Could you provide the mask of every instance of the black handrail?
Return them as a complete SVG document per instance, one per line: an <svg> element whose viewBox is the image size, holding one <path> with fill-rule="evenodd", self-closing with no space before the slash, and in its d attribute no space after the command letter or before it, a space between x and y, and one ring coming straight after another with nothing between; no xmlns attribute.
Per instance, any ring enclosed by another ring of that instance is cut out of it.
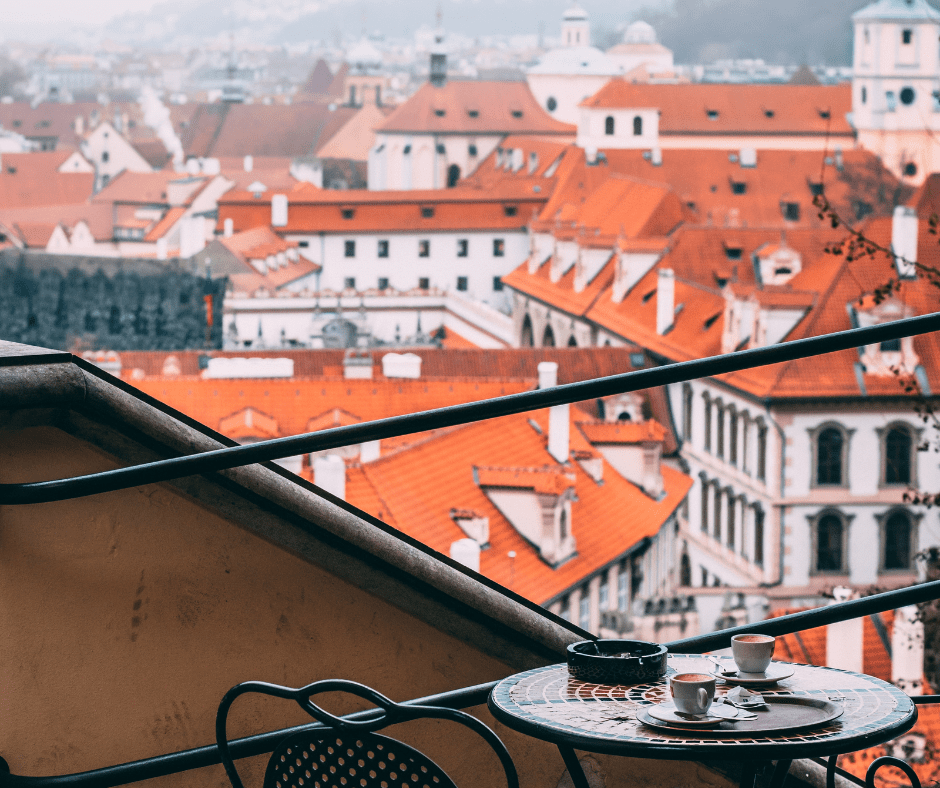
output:
<svg viewBox="0 0 940 788"><path fill-rule="evenodd" d="M940 580L911 587L882 593L809 611L791 614L759 623L666 643L671 653L700 653L725 646L733 634L744 631L781 635L895 609L908 605L940 598ZM0 788L114 788L131 783L222 763L215 744L90 771L66 775L33 777L0 773ZM496 682L490 682L404 702L413 705L429 705L460 709L483 705ZM247 737L229 742L232 758L239 759L272 752L284 736L302 730L312 730L322 726L310 724ZM919 696L911 699L918 705L940 703L940 696ZM374 709L350 715L352 719L368 719L383 712Z"/></svg>
<svg viewBox="0 0 940 788"><path fill-rule="evenodd" d="M556 405L582 401L707 377L864 346L940 330L939 312L864 328L860 328L702 359L677 363L596 379L389 418L240 446L230 447L72 478L22 484L0 484L0 505L14 505L67 500L313 452L479 421Z"/></svg>

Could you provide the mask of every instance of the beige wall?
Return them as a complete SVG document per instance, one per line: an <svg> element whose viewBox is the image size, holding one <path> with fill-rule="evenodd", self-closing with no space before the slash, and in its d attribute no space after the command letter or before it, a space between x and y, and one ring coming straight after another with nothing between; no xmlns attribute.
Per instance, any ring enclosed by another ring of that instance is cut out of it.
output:
<svg viewBox="0 0 940 788"><path fill-rule="evenodd" d="M514 672L512 668L226 520L169 487L153 486L59 503L0 508L0 752L15 774L37 776L93 769L214 742L214 714L223 692L238 681L256 679L298 686L321 677L342 677L363 681L397 701L492 680ZM0 482L25 482L99 471L115 466L111 459L81 440L50 426L0 431ZM440 723L427 723L410 739L442 764L461 785L501 785L495 760L473 737ZM609 786L642 780L651 786L699 783L700 766L599 758ZM524 786L556 786L565 769L555 748L498 728L514 755ZM303 715L285 701L247 698L235 703L230 729L235 736L303 722ZM164 785L228 785L220 766L154 781ZM246 771L246 785L260 785L260 768Z"/></svg>

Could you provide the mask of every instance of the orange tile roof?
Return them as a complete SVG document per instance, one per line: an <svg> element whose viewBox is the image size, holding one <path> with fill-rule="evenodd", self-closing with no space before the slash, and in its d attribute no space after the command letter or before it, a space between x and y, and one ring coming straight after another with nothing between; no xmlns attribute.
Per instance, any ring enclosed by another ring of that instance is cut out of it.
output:
<svg viewBox="0 0 940 788"><path fill-rule="evenodd" d="M270 255L285 252L289 249L297 247L297 243L289 241L283 239L266 226L262 226L233 234L232 236L218 238L219 242L231 252L243 260L265 258Z"/></svg>
<svg viewBox="0 0 940 788"><path fill-rule="evenodd" d="M100 204L112 204L117 203L141 205L166 205L168 198L167 193L168 185L174 181L188 181L194 186L185 203L190 204L192 200L211 179L206 176L191 176L168 170L144 173L137 173L125 170L117 176L106 186L92 198L92 202Z"/></svg>
<svg viewBox="0 0 940 788"><path fill-rule="evenodd" d="M578 427L588 441L592 444L633 444L651 441L660 442L664 441L668 431L655 420L648 420L644 422L624 422L584 421L578 422Z"/></svg>
<svg viewBox="0 0 940 788"><path fill-rule="evenodd" d="M549 412L543 410L467 425L438 435L394 454L364 465L360 471L372 485L366 496L357 487L347 486L347 500L396 525L401 531L446 554L452 542L465 536L450 514L455 509L469 509L489 519L489 548L481 551L481 573L535 602L543 605L614 561L644 539L655 535L689 492L691 478L663 465L666 496L657 503L604 463L604 483L600 486L574 462L567 473L573 474L577 499L572 504L571 530L577 542L577 555L555 569L547 564L532 545L514 529L475 481L474 468L488 467L537 469L555 462L545 449ZM574 451L590 451L590 444L573 428L570 441ZM571 409L572 425L585 416L577 407ZM380 509L368 509L380 499ZM514 473L499 473L499 480ZM529 421L539 424L541 435ZM624 510L632 512L630 518L623 517Z"/></svg>
<svg viewBox="0 0 940 788"><path fill-rule="evenodd" d="M247 407L220 420L218 431L236 440L262 440L281 437L278 420L251 407Z"/></svg>
<svg viewBox="0 0 940 788"><path fill-rule="evenodd" d="M167 210L159 221L155 223L148 231L144 240L148 242L153 242L165 236L169 230L186 214L186 208L182 207L172 207Z"/></svg>
<svg viewBox="0 0 940 788"><path fill-rule="evenodd" d="M557 134L575 136L576 127L555 120L542 109L524 81L506 82L459 80L450 80L441 88L427 82L375 129L378 133L401 132L436 134Z"/></svg>
<svg viewBox="0 0 940 788"><path fill-rule="evenodd" d="M363 190L324 190L303 182L287 193L289 205L287 226L278 228L278 233L325 232L348 233L379 231L392 232L488 229L522 230L544 204L547 195L537 194L513 184L506 184L496 189L461 187L445 190L382 192ZM272 192L265 192L258 198L248 191L233 190L219 199L219 229L229 217L237 231L270 225ZM423 208L433 208L433 216L425 216ZM505 206L515 206L515 212L508 213Z"/></svg>
<svg viewBox="0 0 940 788"><path fill-rule="evenodd" d="M109 206L84 203L63 205L50 205L5 209L0 206L0 222L18 233L27 243L28 247L36 248L45 247L56 226L60 224L69 229L73 228L78 221L85 221L96 241L110 241L113 235L112 214Z"/></svg>
<svg viewBox="0 0 940 788"><path fill-rule="evenodd" d="M301 256L297 261L289 261L286 265L262 274L254 270L248 270L244 272L228 274L232 291L239 293L254 293L260 290L275 291L291 283L322 270L322 266Z"/></svg>
<svg viewBox="0 0 940 788"><path fill-rule="evenodd" d="M704 135L726 134L793 135L811 135L854 140L854 131L845 116L851 112L852 96L850 83L828 86L805 86L766 84L637 84L615 77L580 106L591 108L655 108L660 110L659 131L661 135L683 134Z"/></svg>
<svg viewBox="0 0 940 788"><path fill-rule="evenodd" d="M0 157L0 205L3 209L12 208L72 204L87 200L93 193L95 176L93 172L58 172L59 167L75 152L68 149L54 151L27 153L3 153Z"/></svg>

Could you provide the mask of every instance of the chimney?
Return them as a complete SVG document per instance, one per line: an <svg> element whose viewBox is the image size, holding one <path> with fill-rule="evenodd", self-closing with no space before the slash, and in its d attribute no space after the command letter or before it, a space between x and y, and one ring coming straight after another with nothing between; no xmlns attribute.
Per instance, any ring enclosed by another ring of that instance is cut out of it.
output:
<svg viewBox="0 0 940 788"><path fill-rule="evenodd" d="M570 427L568 403L551 407L549 413L548 452L560 463L567 463L569 456L569 433ZM538 364L539 389L552 388L557 385L557 375L558 363L545 361Z"/></svg>
<svg viewBox="0 0 940 788"><path fill-rule="evenodd" d="M653 166L662 166L663 160L662 148L656 147L651 150L650 160Z"/></svg>
<svg viewBox="0 0 940 788"><path fill-rule="evenodd" d="M249 155L244 156L243 162L243 166L244 172L249 173L253 172L253 156L249 154Z"/></svg>
<svg viewBox="0 0 940 788"><path fill-rule="evenodd" d="M383 375L388 378L401 378L418 379L421 375L421 368L422 360L419 355L412 353L399 354L397 353L387 353L382 358Z"/></svg>
<svg viewBox="0 0 940 788"><path fill-rule="evenodd" d="M473 539L465 538L456 541L451 544L450 551L450 557L459 563L476 572L480 571L480 545Z"/></svg>
<svg viewBox="0 0 940 788"><path fill-rule="evenodd" d="M360 462L365 463L372 462L379 459L381 455L381 440L374 440L360 444Z"/></svg>
<svg viewBox="0 0 940 788"><path fill-rule="evenodd" d="M371 380L373 376L373 363L371 355L366 352L352 350L346 353L343 360L344 379L366 379Z"/></svg>
<svg viewBox="0 0 940 788"><path fill-rule="evenodd" d="M739 162L741 168L753 168L757 166L757 150L754 148L742 148L739 153Z"/></svg>
<svg viewBox="0 0 940 788"><path fill-rule="evenodd" d="M863 617L849 620L828 625L826 633L827 658L825 663L830 667L853 671L859 673L863 672ZM857 593L851 589L843 587L833 588L834 604L847 601L857 597Z"/></svg>
<svg viewBox="0 0 940 788"><path fill-rule="evenodd" d="M673 326L675 317L675 289L674 272L670 269L659 269L656 302L656 331L658 335L663 335Z"/></svg>
<svg viewBox="0 0 940 788"><path fill-rule="evenodd" d="M908 695L923 695L924 655L924 625L916 606L906 606L895 611L891 643L892 682Z"/></svg>
<svg viewBox="0 0 940 788"><path fill-rule="evenodd" d="M284 194L274 194L271 200L271 222L273 227L283 227L287 225L288 221L288 197Z"/></svg>
<svg viewBox="0 0 940 788"><path fill-rule="evenodd" d="M899 277L904 278L912 278L916 276L916 270L918 238L918 217L915 209L904 206L896 206L894 210L892 228L892 249L895 255L895 262Z"/></svg>
<svg viewBox="0 0 940 788"><path fill-rule="evenodd" d="M223 236L227 238L232 236L234 231L234 224L232 218L226 218L223 223Z"/></svg>
<svg viewBox="0 0 940 788"><path fill-rule="evenodd" d="M319 456L314 459L314 482L318 487L340 499L345 499L346 472L345 463L341 456L333 454Z"/></svg>

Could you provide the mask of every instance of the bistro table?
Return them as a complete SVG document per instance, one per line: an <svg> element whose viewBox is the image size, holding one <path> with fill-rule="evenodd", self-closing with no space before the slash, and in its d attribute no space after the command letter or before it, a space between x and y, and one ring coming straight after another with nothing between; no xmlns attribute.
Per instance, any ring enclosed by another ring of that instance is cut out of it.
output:
<svg viewBox="0 0 940 788"><path fill-rule="evenodd" d="M917 709L909 697L895 686L874 677L834 668L790 664L795 673L778 684L755 689L767 698L775 696L801 696L842 703L845 711L838 719L818 727L783 733L718 737L693 731L652 729L638 721L635 714L643 708L668 700L667 678L636 685L601 685L579 681L569 674L566 663L534 669L505 678L494 687L487 703L495 718L512 729L557 745L576 788L589 788L574 750L654 759L704 761L734 761L743 763L742 788L752 788L758 768L776 760L771 787L780 788L794 759L829 756L828 785L832 788L838 755L871 747L895 738L912 728L917 719ZM689 672L714 672L716 660L732 670L736 669L730 657L670 654L666 675ZM719 681L716 698L725 694L734 687Z"/></svg>

